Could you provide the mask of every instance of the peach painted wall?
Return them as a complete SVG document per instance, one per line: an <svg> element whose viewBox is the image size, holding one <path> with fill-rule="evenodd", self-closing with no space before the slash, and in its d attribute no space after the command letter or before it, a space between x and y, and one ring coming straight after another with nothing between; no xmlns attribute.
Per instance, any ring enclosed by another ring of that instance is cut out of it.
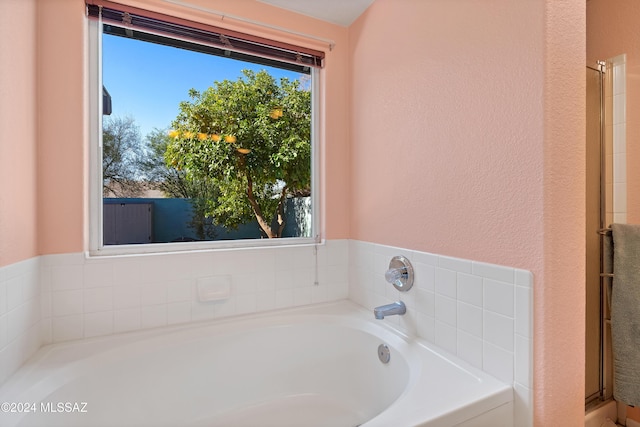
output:
<svg viewBox="0 0 640 427"><path fill-rule="evenodd" d="M86 112L85 33L84 0L48 0L38 2L39 46L39 74L38 110L40 117L39 169L39 246L41 254L77 252L86 248L86 172L87 142ZM303 42L299 37L287 36L282 39L309 44L327 50L327 66L324 72L324 95L327 100L324 113L326 131L323 137L326 142L323 155L324 164L332 165L326 175L324 193L326 238L348 238L348 220L344 213L348 204L348 190L346 186L348 162L348 108L344 95L347 91L348 49L347 29L281 10L253 0L236 1L222 0L212 1L192 0L183 2L202 8L211 9L335 41L335 48L330 51L327 45L320 46L315 42ZM154 0L120 0L121 4L151 8L155 11L220 25L220 19L204 12ZM226 18L224 25L256 31L251 26Z"/></svg>
<svg viewBox="0 0 640 427"><path fill-rule="evenodd" d="M584 360L584 79L584 1L561 2L489 0L377 0L350 29L351 63L351 238L528 269L534 273L535 425L573 425L584 416L584 367L579 361ZM558 325L572 325L571 330Z"/></svg>
<svg viewBox="0 0 640 427"><path fill-rule="evenodd" d="M631 223L640 223L640 169L636 166L640 164L640 121L636 118L640 116L640 36L638 32L638 24L640 20L640 2L633 0L617 0L613 2L604 0L588 0L587 5L587 60L590 65L599 60L604 60L627 53L626 78L627 102L626 106L627 172L627 221Z"/></svg>
<svg viewBox="0 0 640 427"><path fill-rule="evenodd" d="M0 267L37 256L36 211L37 207L36 194L37 190L36 175L37 120L36 107L36 0L1 0L0 6L0 127L2 131L0 135Z"/></svg>
<svg viewBox="0 0 640 427"><path fill-rule="evenodd" d="M87 109L85 98L86 89L84 48L86 39L85 30L85 8L83 0L49 0L38 2L38 116L39 120L38 135L38 181L39 187L38 214L39 254L78 252L83 249L84 233L84 206L86 142L85 118Z"/></svg>

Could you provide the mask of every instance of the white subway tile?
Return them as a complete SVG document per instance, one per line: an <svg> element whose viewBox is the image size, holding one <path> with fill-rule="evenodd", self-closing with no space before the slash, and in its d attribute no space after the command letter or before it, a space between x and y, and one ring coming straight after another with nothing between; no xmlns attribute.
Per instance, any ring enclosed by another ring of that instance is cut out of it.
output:
<svg viewBox="0 0 640 427"><path fill-rule="evenodd" d="M139 307L135 308L119 309L114 311L114 332L116 333L132 331L139 330L141 329L141 311Z"/></svg>
<svg viewBox="0 0 640 427"><path fill-rule="evenodd" d="M414 251L411 255L410 260L414 266L414 268L416 264L424 264L434 266L432 267L438 266L439 259L438 255L425 252L418 251Z"/></svg>
<svg viewBox="0 0 640 427"><path fill-rule="evenodd" d="M349 265L351 268L356 267L364 267L366 255L366 244L363 242L355 240L349 240L348 245L349 260Z"/></svg>
<svg viewBox="0 0 640 427"><path fill-rule="evenodd" d="M626 153L626 123L620 123L612 126L613 136L613 154L622 154Z"/></svg>
<svg viewBox="0 0 640 427"><path fill-rule="evenodd" d="M328 285L320 284L311 288L311 293L312 303L322 303L328 301Z"/></svg>
<svg viewBox="0 0 640 427"><path fill-rule="evenodd" d="M385 281L380 281L384 283L385 290L384 295L384 296L391 300L395 301L400 299L401 297L402 292L398 290L391 284Z"/></svg>
<svg viewBox="0 0 640 427"><path fill-rule="evenodd" d="M345 284L329 284L327 291L327 295L328 301L336 301L348 298L348 286L345 282Z"/></svg>
<svg viewBox="0 0 640 427"><path fill-rule="evenodd" d="M265 292L275 292L276 288L276 273L265 276L258 274L254 275L255 284L255 288L254 293Z"/></svg>
<svg viewBox="0 0 640 427"><path fill-rule="evenodd" d="M180 302L172 302L167 305L167 324L171 325L190 322L191 320L191 302L187 301L182 301Z"/></svg>
<svg viewBox="0 0 640 427"><path fill-rule="evenodd" d="M313 246L299 246L295 247L286 247L278 248L277 255L272 251L265 251L259 254L255 254L251 259L255 262L264 262L264 256L268 254L273 254L270 260L275 263L275 272L290 269L293 265L297 268L312 268L315 264L315 256Z"/></svg>
<svg viewBox="0 0 640 427"><path fill-rule="evenodd" d="M9 342L8 321L8 315L4 315L0 316L0 349L4 348L8 343Z"/></svg>
<svg viewBox="0 0 640 427"><path fill-rule="evenodd" d="M275 284L276 290L292 289L296 286L294 272L291 270L278 270L275 275Z"/></svg>
<svg viewBox="0 0 640 427"><path fill-rule="evenodd" d="M82 289L84 285L83 265L75 264L73 265L53 265L51 268L51 289L54 291L65 290Z"/></svg>
<svg viewBox="0 0 640 427"><path fill-rule="evenodd" d="M12 362L14 352L12 347L15 347L10 344L0 349L0 383L4 383L9 377L20 365L17 361L13 363Z"/></svg>
<svg viewBox="0 0 640 427"><path fill-rule="evenodd" d="M515 381L529 388L533 387L532 362L532 340L516 334L515 337Z"/></svg>
<svg viewBox="0 0 640 427"><path fill-rule="evenodd" d="M435 290L436 294L444 295L451 298L457 298L457 281L456 272L454 271L441 268L435 268Z"/></svg>
<svg viewBox="0 0 640 427"><path fill-rule="evenodd" d="M435 318L431 316L428 316L420 312L419 311L417 318L417 331L418 335L429 342L435 343Z"/></svg>
<svg viewBox="0 0 640 427"><path fill-rule="evenodd" d="M473 305L458 301L457 306L457 328L470 334L480 339L483 337L483 310L480 308Z"/></svg>
<svg viewBox="0 0 640 427"><path fill-rule="evenodd" d="M483 320L483 339L488 342L504 349L505 350L513 353L514 349L514 323L513 319L508 317L485 310Z"/></svg>
<svg viewBox="0 0 640 427"><path fill-rule="evenodd" d="M531 318L532 310L532 288L516 286L515 291L515 331L516 333L525 337L533 337Z"/></svg>
<svg viewBox="0 0 640 427"><path fill-rule="evenodd" d="M626 122L626 93L621 93L613 96L613 125Z"/></svg>
<svg viewBox="0 0 640 427"><path fill-rule="evenodd" d="M435 290L435 266L420 262L413 264L414 270L414 285L419 289L434 292Z"/></svg>
<svg viewBox="0 0 640 427"><path fill-rule="evenodd" d="M438 266L445 269L452 270L456 272L467 273L472 273L472 262L468 260L457 258L445 256L438 256Z"/></svg>
<svg viewBox="0 0 640 427"><path fill-rule="evenodd" d="M515 278L515 269L508 267L492 264L485 263L481 262L473 261L472 266L472 271L474 275L478 275L486 279L492 279L498 281L510 283L514 284Z"/></svg>
<svg viewBox="0 0 640 427"><path fill-rule="evenodd" d="M501 314L505 316L514 317L514 305L515 301L514 290L514 285L507 283L486 279L485 278L483 284L484 288L483 303L485 309Z"/></svg>
<svg viewBox="0 0 640 427"><path fill-rule="evenodd" d="M276 291L276 308L285 308L292 307L294 303L294 296L293 289L283 289Z"/></svg>
<svg viewBox="0 0 640 427"><path fill-rule="evenodd" d="M65 290L52 292L52 310L53 316L64 316L74 314L81 314L83 311L83 289L77 289L75 290Z"/></svg>
<svg viewBox="0 0 640 427"><path fill-rule="evenodd" d="M52 323L53 323L51 318L43 318L40 322L40 327L41 345L47 345L53 343L52 330Z"/></svg>
<svg viewBox="0 0 640 427"><path fill-rule="evenodd" d="M294 288L306 287L314 285L315 280L315 270L312 268L303 268L301 269L294 269L293 272Z"/></svg>
<svg viewBox="0 0 640 427"><path fill-rule="evenodd" d="M256 312L256 308L257 302L255 293L251 294L239 295L235 297L236 303L236 313L237 315L252 313Z"/></svg>
<svg viewBox="0 0 640 427"><path fill-rule="evenodd" d="M294 306L298 306L311 304L312 296L311 287L307 286L308 287L294 289Z"/></svg>
<svg viewBox="0 0 640 427"><path fill-rule="evenodd" d="M326 280L330 283L347 283L349 276L349 268L345 265L333 265L327 267L325 280Z"/></svg>
<svg viewBox="0 0 640 427"><path fill-rule="evenodd" d="M140 286L132 284L128 284L123 286L113 286L113 294L114 308L117 309L140 308L141 304L141 295Z"/></svg>
<svg viewBox="0 0 640 427"><path fill-rule="evenodd" d="M326 264L329 266L344 266L348 265L349 261L349 240L343 239L339 240L327 240L325 245L326 251ZM322 247L320 245L319 249Z"/></svg>
<svg viewBox="0 0 640 427"><path fill-rule="evenodd" d="M377 295L390 298L393 298L394 296L392 292L395 291L395 288L385 280L379 276L375 276L369 272L367 279L371 285L372 292Z"/></svg>
<svg viewBox="0 0 640 427"><path fill-rule="evenodd" d="M140 285L140 302L141 306L152 306L167 303L167 286L165 282L156 283L147 285Z"/></svg>
<svg viewBox="0 0 640 427"><path fill-rule="evenodd" d="M84 252L78 252L76 253L70 253L60 254L46 255L41 257L40 264L46 266L59 266L82 265L86 261Z"/></svg>
<svg viewBox="0 0 640 427"><path fill-rule="evenodd" d="M463 273L457 273L457 296L458 300L474 305L478 307L483 307L483 282L482 277Z"/></svg>
<svg viewBox="0 0 640 427"><path fill-rule="evenodd" d="M256 312L267 311L272 310L276 308L276 291L270 292L264 292L256 294Z"/></svg>
<svg viewBox="0 0 640 427"><path fill-rule="evenodd" d="M398 292L398 300L403 302L406 306L407 307L407 311L417 311L416 303L417 291L418 291L416 288L415 292Z"/></svg>
<svg viewBox="0 0 640 427"><path fill-rule="evenodd" d="M113 334L114 330L114 315L113 311L102 311L104 312L86 313L84 316L84 337L87 338L108 335Z"/></svg>
<svg viewBox="0 0 640 427"><path fill-rule="evenodd" d="M236 309L236 304L235 297L231 297L224 300L217 301L213 302L214 310L214 318L221 318L226 317L233 316L237 314Z"/></svg>
<svg viewBox="0 0 640 427"><path fill-rule="evenodd" d="M435 296L434 292L427 291L420 289L413 289L409 291L414 293L414 303L417 311L427 316L435 318Z"/></svg>
<svg viewBox="0 0 640 427"><path fill-rule="evenodd" d="M435 315L436 321L443 322L455 328L457 325L457 307L456 300L448 297L436 294L435 297Z"/></svg>
<svg viewBox="0 0 640 427"><path fill-rule="evenodd" d="M35 299L39 298L40 291L39 280L39 275L35 271L31 271L22 276L24 279L23 283L24 285L23 293L22 294L23 298L22 302L25 303Z"/></svg>
<svg viewBox="0 0 640 427"><path fill-rule="evenodd" d="M6 314L7 322L8 341L12 341L20 337L28 328L28 324L26 311L26 307L23 305L9 311L7 315Z"/></svg>
<svg viewBox="0 0 640 427"><path fill-rule="evenodd" d="M7 310L12 310L16 308L22 304L23 300L23 284L19 277L15 277L10 279L5 282L6 286L6 294Z"/></svg>
<svg viewBox="0 0 640 427"><path fill-rule="evenodd" d="M110 262L94 262L90 263L86 263L83 268L84 284L84 288L105 287L109 287L113 285L113 264Z"/></svg>
<svg viewBox="0 0 640 427"><path fill-rule="evenodd" d="M101 288L88 288L84 289L84 313L89 313L107 311L113 309L113 287L103 287Z"/></svg>
<svg viewBox="0 0 640 427"><path fill-rule="evenodd" d="M152 328L166 326L167 324L167 304L159 304L161 305L145 306L141 307L140 312L141 324L141 328Z"/></svg>
<svg viewBox="0 0 640 427"><path fill-rule="evenodd" d="M2 280L0 280L0 315L3 315L7 313L8 309L8 301L7 286L6 281Z"/></svg>
<svg viewBox="0 0 640 427"><path fill-rule="evenodd" d="M215 308L213 302L208 302L204 303L195 301L191 303L191 317L193 321L200 321L213 319L215 316Z"/></svg>
<svg viewBox="0 0 640 427"><path fill-rule="evenodd" d="M132 285L137 285L147 282L146 277L149 271L148 263L142 262L146 258L136 257L134 262L130 257L125 260L119 260L113 264L113 283L114 287L122 287Z"/></svg>
<svg viewBox="0 0 640 427"><path fill-rule="evenodd" d="M40 310L40 303L39 299L33 299L22 305L26 308L26 319L28 326L32 326L36 324L41 319Z"/></svg>
<svg viewBox="0 0 640 427"><path fill-rule="evenodd" d="M622 183L627 181L626 153L618 153L613 155L613 168L614 174L613 178L615 183Z"/></svg>
<svg viewBox="0 0 640 427"><path fill-rule="evenodd" d="M512 384L514 379L514 354L490 343L485 340L483 347L483 370L488 373L494 376L498 379L508 384Z"/></svg>
<svg viewBox="0 0 640 427"><path fill-rule="evenodd" d="M81 313L67 316L55 317L52 320L52 342L58 342L81 339L83 336L83 321Z"/></svg>
<svg viewBox="0 0 640 427"><path fill-rule="evenodd" d="M191 290L194 285L193 281L187 279L185 280L180 280L168 282L167 287L167 303L180 302L184 302L191 301L192 297L191 294Z"/></svg>
<svg viewBox="0 0 640 427"><path fill-rule="evenodd" d="M441 322L436 319L435 324L435 344L441 347L445 350L453 354L457 354L457 330L455 327Z"/></svg>
<svg viewBox="0 0 640 427"><path fill-rule="evenodd" d="M412 310L408 310L404 315L400 316L393 316L397 318L399 327L409 336L416 336L418 333L417 327L418 319L418 313Z"/></svg>
<svg viewBox="0 0 640 427"><path fill-rule="evenodd" d="M375 280L382 280L386 282L385 277L386 272L389 268L390 261L394 256L398 255L396 251L390 250L385 253L375 253L373 256L373 262L371 266L370 265L370 270Z"/></svg>
<svg viewBox="0 0 640 427"><path fill-rule="evenodd" d="M46 318L50 318L52 315L52 297L51 292L42 292L40 298L40 303L41 317L42 319Z"/></svg>
<svg viewBox="0 0 640 427"><path fill-rule="evenodd" d="M51 275L52 268L50 265L46 265L43 261L40 268L39 280L40 284L40 292L51 292L52 273Z"/></svg>
<svg viewBox="0 0 640 427"><path fill-rule="evenodd" d="M533 285L533 275L530 271L519 269L515 269L515 284L519 286L528 287L532 287Z"/></svg>
<svg viewBox="0 0 640 427"><path fill-rule="evenodd" d="M467 333L459 329L457 332L457 354L459 357L477 368L482 369L483 361L483 340L475 336Z"/></svg>
<svg viewBox="0 0 640 427"><path fill-rule="evenodd" d="M624 94L626 91L626 66L625 62L620 64L615 64L613 67L613 95Z"/></svg>

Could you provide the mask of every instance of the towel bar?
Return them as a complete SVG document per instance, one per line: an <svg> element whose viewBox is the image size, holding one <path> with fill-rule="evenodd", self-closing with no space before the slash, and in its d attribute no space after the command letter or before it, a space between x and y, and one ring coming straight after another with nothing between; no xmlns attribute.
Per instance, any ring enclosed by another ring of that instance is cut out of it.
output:
<svg viewBox="0 0 640 427"><path fill-rule="evenodd" d="M598 230L598 234L602 235L606 235L611 233L612 231L612 229L610 228L603 228Z"/></svg>

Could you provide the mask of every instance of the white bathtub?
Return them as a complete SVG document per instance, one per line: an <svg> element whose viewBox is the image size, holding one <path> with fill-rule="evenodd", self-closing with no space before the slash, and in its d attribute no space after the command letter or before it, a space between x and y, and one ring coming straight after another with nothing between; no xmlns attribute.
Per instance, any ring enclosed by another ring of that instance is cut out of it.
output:
<svg viewBox="0 0 640 427"><path fill-rule="evenodd" d="M472 426L513 426L512 388L421 340L405 336L389 326L388 322L374 320L373 314L347 301L266 314L46 346L0 388L0 426L210 426L337 427ZM390 348L390 362L383 365L376 350L382 342Z"/></svg>

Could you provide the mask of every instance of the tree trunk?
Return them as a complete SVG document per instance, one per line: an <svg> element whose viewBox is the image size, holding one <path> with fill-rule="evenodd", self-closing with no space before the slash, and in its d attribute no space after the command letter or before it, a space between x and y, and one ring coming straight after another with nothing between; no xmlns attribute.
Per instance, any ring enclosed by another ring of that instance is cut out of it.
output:
<svg viewBox="0 0 640 427"><path fill-rule="evenodd" d="M260 207L255 198L253 191L253 184L252 179L249 173L247 173L247 195L250 204L253 210L258 223L261 228L268 238L276 238L280 237L280 232L272 230L271 226L269 222L265 220L264 216Z"/></svg>

